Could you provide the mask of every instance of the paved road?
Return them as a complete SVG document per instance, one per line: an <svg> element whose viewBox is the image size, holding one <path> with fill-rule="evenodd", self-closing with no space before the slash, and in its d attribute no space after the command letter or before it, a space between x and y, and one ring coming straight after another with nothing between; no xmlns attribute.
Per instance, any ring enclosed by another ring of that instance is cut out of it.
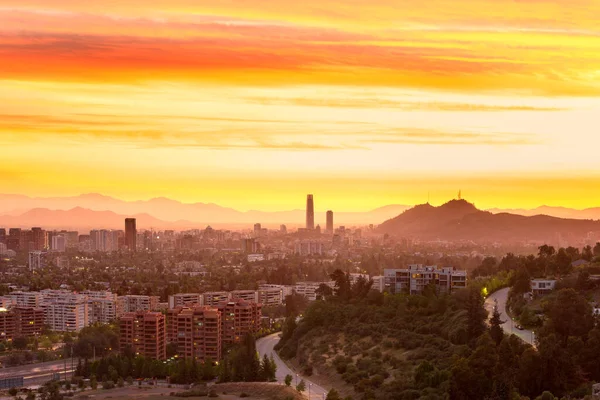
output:
<svg viewBox="0 0 600 400"><path fill-rule="evenodd" d="M274 349L274 346L280 341L279 332L266 337L262 338L257 341L257 349L261 358L266 354L269 358L272 354L277 366L277 371L276 373L277 381L283 383L287 374L292 375L294 378L292 385L294 385L304 379L307 389L304 394L311 400L324 400L328 392L329 391L316 384L309 379L291 370L280 358ZM309 395L309 385L310 387L310 398Z"/></svg>
<svg viewBox="0 0 600 400"><path fill-rule="evenodd" d="M525 329L520 331L516 327L517 323L512 320L506 311L506 304L508 296L509 288L504 288L490 295L485 301L485 307L491 317L496 299L498 305L498 309L500 313L502 321L505 321L502 327L507 334L513 334L517 336L525 342L535 346L534 340L535 336L534 332Z"/></svg>
<svg viewBox="0 0 600 400"><path fill-rule="evenodd" d="M20 366L4 368L0 369L0 379L12 377L24 377L24 383L26 387L40 385L52 379L52 378L55 373L61 373L61 379L64 379L65 365L63 360L32 364ZM71 377L73 370L71 367L71 360L70 358L66 360L66 371L69 378ZM77 362L75 358L72 365L76 368Z"/></svg>

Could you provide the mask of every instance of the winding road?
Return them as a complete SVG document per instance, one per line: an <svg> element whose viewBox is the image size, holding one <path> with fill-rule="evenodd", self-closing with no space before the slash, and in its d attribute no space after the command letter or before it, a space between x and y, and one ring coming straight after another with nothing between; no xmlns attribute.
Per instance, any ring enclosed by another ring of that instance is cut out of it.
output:
<svg viewBox="0 0 600 400"><path fill-rule="evenodd" d="M496 300L497 302L501 320L505 322L501 325L505 333L515 335L525 342L534 346L535 348L535 333L532 331L524 329L520 330L516 328L517 323L513 321L506 311L506 306L508 295L510 288L505 288L492 293L485 301L485 307L491 317Z"/></svg>
<svg viewBox="0 0 600 400"><path fill-rule="evenodd" d="M274 346L280 341L280 333L276 333L257 340L257 349L261 358L265 355L269 357L273 356L273 358L277 366L277 370L276 374L277 382L284 383L286 374L295 377L291 384L294 386L303 379L306 384L306 392L303 393L310 400L325 400L328 390L310 381L310 379L290 369L280 358L274 348Z"/></svg>
<svg viewBox="0 0 600 400"><path fill-rule="evenodd" d="M0 379L19 377L24 377L24 383L25 387L34 387L43 384L52 379L55 374L60 374L61 379L65 379L65 373L69 376L73 375L73 370L70 358L65 360L60 360L42 363L31 364L22 366L10 367L0 369ZM73 367L77 366L77 360L73 360Z"/></svg>

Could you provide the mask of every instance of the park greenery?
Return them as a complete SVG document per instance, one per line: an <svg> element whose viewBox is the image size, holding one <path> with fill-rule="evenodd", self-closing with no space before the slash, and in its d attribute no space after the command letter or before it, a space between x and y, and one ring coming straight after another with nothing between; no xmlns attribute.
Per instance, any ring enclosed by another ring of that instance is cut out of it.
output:
<svg viewBox="0 0 600 400"><path fill-rule="evenodd" d="M188 359L180 359L176 357L163 361L146 358L126 349L120 354L112 354L94 361L87 359L80 359L76 369L76 375L102 382L103 388L107 385L119 385L120 379L168 379L170 383L179 384L188 384L211 381L218 377L219 382L266 382L275 380L276 368L274 360L266 357L259 359L253 335L247 335L241 344L232 347L227 351L223 360L219 363L208 360L204 362Z"/></svg>
<svg viewBox="0 0 600 400"><path fill-rule="evenodd" d="M337 283L333 291L323 288L320 299L309 306L301 319L291 316L286 320L278 349L281 356L303 366L310 365L320 374L338 377L342 384L337 390L361 399L414 399L501 400L551 398L582 398L591 393L591 383L600 380L600 328L594 319L588 302L573 289L561 290L551 305L547 320L537 334L537 346L533 347L503 332L499 313L493 312L490 320L484 308L481 287L477 285L449 294L438 293L430 287L422 295L384 294L371 290L371 282L360 279L352 285L349 275L336 270L330 277ZM517 272L505 270L512 284L517 283ZM496 269L489 276L502 271Z"/></svg>

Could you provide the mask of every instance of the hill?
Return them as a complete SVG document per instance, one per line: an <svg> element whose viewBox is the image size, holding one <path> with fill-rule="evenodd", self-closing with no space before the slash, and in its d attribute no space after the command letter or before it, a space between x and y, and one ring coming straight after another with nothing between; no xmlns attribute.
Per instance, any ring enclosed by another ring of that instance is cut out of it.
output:
<svg viewBox="0 0 600 400"><path fill-rule="evenodd" d="M453 200L436 208L428 204L417 206L385 222L378 227L379 232L397 236L410 237L425 240L468 240L478 242L553 241L559 233L564 238L575 240L583 238L590 232L600 231L600 221L569 219L563 219L544 215L526 216L504 213L494 214L490 212L478 210L474 205L464 200Z"/></svg>

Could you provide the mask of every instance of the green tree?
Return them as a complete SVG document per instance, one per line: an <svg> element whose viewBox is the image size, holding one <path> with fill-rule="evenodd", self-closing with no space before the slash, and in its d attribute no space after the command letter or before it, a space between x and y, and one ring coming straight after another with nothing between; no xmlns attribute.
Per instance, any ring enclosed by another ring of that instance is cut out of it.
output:
<svg viewBox="0 0 600 400"><path fill-rule="evenodd" d="M467 334L470 341L474 340L482 334L485 330L485 321L487 317L487 314L483 306L483 298L478 288L474 287L470 287L468 290L468 295L466 307L467 311Z"/></svg>
<svg viewBox="0 0 600 400"><path fill-rule="evenodd" d="M98 382L96 376L94 375L92 375L90 379L90 386L92 390L96 390L98 386Z"/></svg>
<svg viewBox="0 0 600 400"><path fill-rule="evenodd" d="M335 389L331 389L328 393L326 397L326 400L342 400L341 396L340 395Z"/></svg>
<svg viewBox="0 0 600 400"><path fill-rule="evenodd" d="M594 326L594 320L591 307L587 300L573 289L563 289L558 292L556 298L550 306L548 315L552 327L561 340L565 347L570 336L577 336L582 337L588 333Z"/></svg>
<svg viewBox="0 0 600 400"><path fill-rule="evenodd" d="M600 257L600 242L597 242L594 247L593 249L593 253L595 257Z"/></svg>
<svg viewBox="0 0 600 400"><path fill-rule="evenodd" d="M14 387L10 388L8 392L10 396L16 396L18 393L18 389Z"/></svg>
<svg viewBox="0 0 600 400"><path fill-rule="evenodd" d="M593 250L591 246L587 245L582 250L582 256L581 254L582 259L586 260L587 261L592 261L592 260L594 256Z"/></svg>
<svg viewBox="0 0 600 400"><path fill-rule="evenodd" d="M306 389L306 384L304 380L301 380L296 387L296 390L301 393L305 391Z"/></svg>
<svg viewBox="0 0 600 400"><path fill-rule="evenodd" d="M506 321L501 321L500 314L498 308L497 299L494 306L494 307L492 316L490 320L490 335L495 342L498 346L502 341L504 337L504 333L503 329L501 325Z"/></svg>
<svg viewBox="0 0 600 400"><path fill-rule="evenodd" d="M555 396L550 392L548 391L544 391L540 396L535 399L538 400L555 400Z"/></svg>
<svg viewBox="0 0 600 400"><path fill-rule="evenodd" d="M119 377L117 382L117 386L120 388L123 388L124 386L124 381L122 377Z"/></svg>
<svg viewBox="0 0 600 400"><path fill-rule="evenodd" d="M27 347L28 343L28 339L26 337L20 336L22 337L18 337L13 340L13 347L18 350L25 350Z"/></svg>
<svg viewBox="0 0 600 400"><path fill-rule="evenodd" d="M290 387L293 379L293 376L288 374L288 375L285 376L285 380L284 381L286 386Z"/></svg>

